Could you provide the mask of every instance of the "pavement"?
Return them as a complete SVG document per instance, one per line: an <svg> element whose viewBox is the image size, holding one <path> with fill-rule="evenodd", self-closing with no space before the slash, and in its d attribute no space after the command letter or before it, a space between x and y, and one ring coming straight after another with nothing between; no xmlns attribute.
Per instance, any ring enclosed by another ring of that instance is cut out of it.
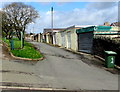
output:
<svg viewBox="0 0 120 92"><path fill-rule="evenodd" d="M5 54L7 53L4 53L8 51L3 51L3 53L1 57L0 58L2 60L0 60L2 68L0 71L1 76L2 74L2 79L0 83L3 85L1 86L20 87L39 88L48 88L55 89L74 90L118 90L118 73L112 73L108 71L104 68L98 67L98 65L91 64L92 60L90 60L90 55L88 59L87 59L81 55L75 54L65 50L61 48L51 46L44 43L32 42L30 43L34 44L37 47L44 56L45 58L44 60L36 62L37 61L26 61L14 59L8 55ZM91 57L92 59L94 58L92 57ZM95 62L95 61L96 60L92 61Z"/></svg>

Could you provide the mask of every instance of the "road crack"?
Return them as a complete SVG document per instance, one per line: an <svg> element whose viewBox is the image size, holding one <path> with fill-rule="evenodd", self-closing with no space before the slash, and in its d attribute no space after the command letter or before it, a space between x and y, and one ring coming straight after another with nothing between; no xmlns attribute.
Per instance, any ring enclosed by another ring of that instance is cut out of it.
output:
<svg viewBox="0 0 120 92"><path fill-rule="evenodd" d="M75 59L77 58L72 58L68 57L69 55L64 56L62 55L53 54L47 53L41 53L45 55L54 56L66 59Z"/></svg>
<svg viewBox="0 0 120 92"><path fill-rule="evenodd" d="M35 74L31 72L32 73L26 72L19 71L9 70L0 70L0 72L5 73L9 73L22 74L31 75L35 75Z"/></svg>

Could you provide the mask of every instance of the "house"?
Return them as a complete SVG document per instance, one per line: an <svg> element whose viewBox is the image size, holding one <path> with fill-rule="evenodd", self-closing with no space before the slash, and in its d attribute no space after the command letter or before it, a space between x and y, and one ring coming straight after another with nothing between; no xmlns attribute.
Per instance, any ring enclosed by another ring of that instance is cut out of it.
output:
<svg viewBox="0 0 120 92"><path fill-rule="evenodd" d="M120 22L114 22L113 24L112 22L110 26L115 26L113 27L117 26L115 27L120 27Z"/></svg>

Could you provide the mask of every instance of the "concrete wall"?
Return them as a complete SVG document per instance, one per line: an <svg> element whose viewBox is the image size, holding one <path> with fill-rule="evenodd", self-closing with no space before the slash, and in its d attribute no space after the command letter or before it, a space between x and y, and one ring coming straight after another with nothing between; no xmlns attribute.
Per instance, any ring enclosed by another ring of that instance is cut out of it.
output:
<svg viewBox="0 0 120 92"><path fill-rule="evenodd" d="M65 36L66 40L66 48L69 49L69 48L68 44L69 46L68 42L69 39L68 34L69 31L70 35L70 49L74 50L72 51L77 51L78 49L77 35L76 30L75 28L71 29L67 29L65 32L66 38Z"/></svg>
<svg viewBox="0 0 120 92"><path fill-rule="evenodd" d="M49 33L47 33L46 36L46 43L50 43L49 38Z"/></svg>
<svg viewBox="0 0 120 92"><path fill-rule="evenodd" d="M40 34L38 34L38 42L43 42L43 36L40 32Z"/></svg>
<svg viewBox="0 0 120 92"><path fill-rule="evenodd" d="M38 42L41 42L41 36L42 35L38 34Z"/></svg>
<svg viewBox="0 0 120 92"><path fill-rule="evenodd" d="M117 27L111 27L111 29L109 30L115 31L119 31L120 28L116 26Z"/></svg>
<svg viewBox="0 0 120 92"><path fill-rule="evenodd" d="M56 35L56 45L61 46L61 34L62 33L58 32L54 35Z"/></svg>
<svg viewBox="0 0 120 92"><path fill-rule="evenodd" d="M68 38L66 32L65 34L65 48L69 47L68 46Z"/></svg>
<svg viewBox="0 0 120 92"><path fill-rule="evenodd" d="M58 33L56 32L54 32L53 35L53 45L58 45L57 40L58 39L56 34Z"/></svg>
<svg viewBox="0 0 120 92"><path fill-rule="evenodd" d="M71 32L71 38L72 36L71 41L71 49L75 51L78 51L78 43L77 38L78 40L77 36L76 29L72 29Z"/></svg>
<svg viewBox="0 0 120 92"><path fill-rule="evenodd" d="M53 37L53 45L56 45L56 36L54 32Z"/></svg>
<svg viewBox="0 0 120 92"><path fill-rule="evenodd" d="M111 27L111 29L107 31L101 31L97 32L97 31L94 32L95 36L96 38L96 36L101 37L99 36L103 37L107 37L112 38L120 37L120 35L117 33L120 33L119 27Z"/></svg>

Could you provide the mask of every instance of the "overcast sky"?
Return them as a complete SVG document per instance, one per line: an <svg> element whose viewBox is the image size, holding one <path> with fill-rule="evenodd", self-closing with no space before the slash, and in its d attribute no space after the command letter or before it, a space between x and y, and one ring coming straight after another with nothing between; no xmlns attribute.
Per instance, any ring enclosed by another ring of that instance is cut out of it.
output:
<svg viewBox="0 0 120 92"><path fill-rule="evenodd" d="M33 6L39 13L40 17L41 18L36 19L36 21L35 23L28 26L27 32L31 32L38 33L43 32L43 29L46 28L51 28L51 12L50 10L52 6L54 9L54 28L65 28L74 25L78 25L76 26L83 25L101 25L105 22L109 22L110 23L118 21L118 3L116 2L24 2L25 4Z"/></svg>

